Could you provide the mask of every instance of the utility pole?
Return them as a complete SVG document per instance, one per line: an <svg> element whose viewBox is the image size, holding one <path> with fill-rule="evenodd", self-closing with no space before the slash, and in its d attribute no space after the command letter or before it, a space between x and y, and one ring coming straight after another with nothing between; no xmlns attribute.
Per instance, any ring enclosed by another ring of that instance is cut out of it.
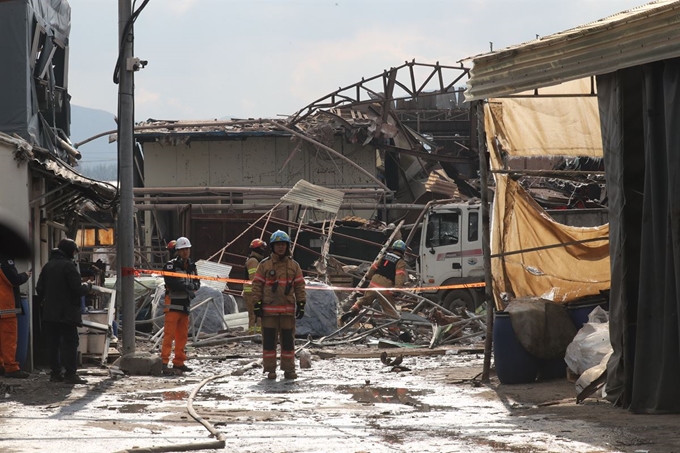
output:
<svg viewBox="0 0 680 453"><path fill-rule="evenodd" d="M134 71L128 64L133 55L133 30L131 22L132 12L132 0L119 0L119 61L118 120L118 144L120 208L117 225L117 273L119 285L122 315L122 356L135 353L135 311L134 288L134 255L133 188L134 107Z"/></svg>

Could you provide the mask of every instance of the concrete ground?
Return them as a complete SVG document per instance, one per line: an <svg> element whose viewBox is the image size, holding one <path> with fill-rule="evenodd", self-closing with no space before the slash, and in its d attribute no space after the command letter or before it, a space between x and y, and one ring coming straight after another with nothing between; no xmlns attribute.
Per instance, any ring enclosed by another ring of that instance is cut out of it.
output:
<svg viewBox="0 0 680 453"><path fill-rule="evenodd" d="M680 435L676 416L639 416L620 410L601 400L591 399L577 406L574 385L565 379L511 386L499 384L495 378L486 386L474 379L482 370L482 354L461 353L454 347L436 356L420 355L404 356L401 372L383 364L379 358L313 357L311 369L298 370L299 380L284 380L281 372L276 381L264 380L261 369L252 366L259 357L259 346L248 342L228 347L192 349L188 365L197 370L177 377L112 377L107 369L89 367L79 373L89 381L85 386L49 383L47 373L37 371L27 380L0 379L0 453L55 452L84 453L113 452L140 447L155 447L212 441L207 430L186 412L189 396L206 377L226 375L203 385L192 402L197 414L226 436L226 450L237 452L540 452L680 452ZM349 348L328 348L323 355L376 352L376 347L360 346ZM392 357L400 350L388 349Z"/></svg>

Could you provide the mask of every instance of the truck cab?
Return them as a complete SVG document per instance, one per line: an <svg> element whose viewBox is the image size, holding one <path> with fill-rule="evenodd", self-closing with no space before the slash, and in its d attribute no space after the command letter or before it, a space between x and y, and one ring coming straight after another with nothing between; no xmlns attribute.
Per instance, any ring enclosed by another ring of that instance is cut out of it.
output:
<svg viewBox="0 0 680 453"><path fill-rule="evenodd" d="M434 205L425 213L422 225L417 266L421 287L435 287L469 283L484 282L484 271L482 245L481 214L481 204L477 202ZM464 307L472 312L483 299L483 289L467 288L438 289L424 290L424 295L450 310L457 307Z"/></svg>

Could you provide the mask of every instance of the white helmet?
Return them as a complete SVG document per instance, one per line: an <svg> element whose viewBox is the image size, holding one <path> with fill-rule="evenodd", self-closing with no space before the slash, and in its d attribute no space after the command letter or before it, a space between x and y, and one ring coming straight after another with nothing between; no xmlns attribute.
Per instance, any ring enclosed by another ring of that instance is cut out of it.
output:
<svg viewBox="0 0 680 453"><path fill-rule="evenodd" d="M185 237L181 237L176 240L175 249L176 250L178 250L192 247L190 241Z"/></svg>

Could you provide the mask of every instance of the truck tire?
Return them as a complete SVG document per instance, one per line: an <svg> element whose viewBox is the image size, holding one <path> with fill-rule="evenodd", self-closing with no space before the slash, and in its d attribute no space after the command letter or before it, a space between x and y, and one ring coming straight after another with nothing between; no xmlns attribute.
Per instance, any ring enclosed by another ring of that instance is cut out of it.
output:
<svg viewBox="0 0 680 453"><path fill-rule="evenodd" d="M463 307L470 311L474 312L475 308L475 303L474 299L472 295L469 291L463 289L461 290L453 290L446 294L441 304L444 308L450 311L454 311L457 307Z"/></svg>

